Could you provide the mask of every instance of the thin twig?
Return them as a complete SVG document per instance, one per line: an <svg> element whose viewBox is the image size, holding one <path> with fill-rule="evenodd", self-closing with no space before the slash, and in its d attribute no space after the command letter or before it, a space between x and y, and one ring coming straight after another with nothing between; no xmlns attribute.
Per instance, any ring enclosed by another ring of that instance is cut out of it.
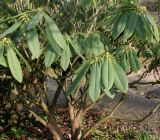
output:
<svg viewBox="0 0 160 140"><path fill-rule="evenodd" d="M112 119L114 114L121 104L124 98L125 94L124 93L118 103L110 113L109 115L101 119L96 123L91 126L87 131L86 129L86 133L85 131L81 138L82 140L87 137L90 132L94 129L96 128L103 123L111 119L111 117Z"/></svg>
<svg viewBox="0 0 160 140"><path fill-rule="evenodd" d="M46 127L47 127L47 122L40 117L34 112L31 110L28 111L42 124Z"/></svg>

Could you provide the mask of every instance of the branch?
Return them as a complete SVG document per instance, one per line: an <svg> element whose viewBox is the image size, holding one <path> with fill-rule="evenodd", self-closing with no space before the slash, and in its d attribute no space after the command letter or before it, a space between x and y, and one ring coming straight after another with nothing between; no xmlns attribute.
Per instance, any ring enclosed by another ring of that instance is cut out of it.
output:
<svg viewBox="0 0 160 140"><path fill-rule="evenodd" d="M129 86L133 86L134 84L138 84L136 83L138 82L144 78L148 73L148 71L144 71L146 72L143 72L139 79L134 81L130 83L129 82Z"/></svg>
<svg viewBox="0 0 160 140"><path fill-rule="evenodd" d="M81 140L82 140L87 137L90 132L94 129L96 128L103 123L111 119L112 117L113 119L113 115L121 104L124 98L125 94L124 93L118 103L110 113L109 115L101 119L96 123L91 126L87 131L86 129L86 133L85 131L81 138Z"/></svg>
<svg viewBox="0 0 160 140"><path fill-rule="evenodd" d="M138 120L135 121L137 122L141 122L145 120L151 115L155 113L158 109L159 107L160 109L160 101L147 115L142 118Z"/></svg>
<svg viewBox="0 0 160 140"><path fill-rule="evenodd" d="M58 99L60 95L61 91L63 88L63 86L65 81L66 80L62 79L59 84L56 92L53 99L51 104L49 108L51 114L52 112L54 114L55 109L57 102Z"/></svg>
<svg viewBox="0 0 160 140"><path fill-rule="evenodd" d="M28 111L37 119L35 120L37 120L46 127L47 127L47 122L40 117L34 112L31 110Z"/></svg>
<svg viewBox="0 0 160 140"><path fill-rule="evenodd" d="M89 110L95 106L105 95L106 94L101 94L101 95L98 101L94 103L93 102L88 105L85 107L83 112L84 114Z"/></svg>
<svg viewBox="0 0 160 140"><path fill-rule="evenodd" d="M124 118L120 117L113 117L113 119L125 120L132 121L140 123L147 119L148 117L155 113L158 109L159 107L160 109L160 101L148 114L143 117L139 119L131 119L133 120L125 118L123 117Z"/></svg>

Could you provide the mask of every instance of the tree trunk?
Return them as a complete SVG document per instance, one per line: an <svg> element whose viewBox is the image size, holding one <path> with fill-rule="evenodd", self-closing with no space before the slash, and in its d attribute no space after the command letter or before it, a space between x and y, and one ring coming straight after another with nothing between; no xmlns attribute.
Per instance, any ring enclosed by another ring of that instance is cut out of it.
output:
<svg viewBox="0 0 160 140"><path fill-rule="evenodd" d="M65 139L60 131L58 127L57 122L54 116L53 115L49 115L51 116L48 116L48 120L47 127L51 133L53 137L54 140L65 140Z"/></svg>
<svg viewBox="0 0 160 140"><path fill-rule="evenodd" d="M81 113L79 114L73 119L72 124L72 140L80 140L82 134L81 129L82 120L82 116Z"/></svg>

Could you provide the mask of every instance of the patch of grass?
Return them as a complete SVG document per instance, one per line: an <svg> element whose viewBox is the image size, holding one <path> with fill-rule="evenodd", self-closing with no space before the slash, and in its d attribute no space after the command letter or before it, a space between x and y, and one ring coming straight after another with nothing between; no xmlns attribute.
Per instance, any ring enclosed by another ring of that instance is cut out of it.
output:
<svg viewBox="0 0 160 140"><path fill-rule="evenodd" d="M144 131L137 131L139 132L132 130L127 130L126 132L114 131L113 132L109 134L109 132L107 133L106 131L94 130L90 139L88 140L160 140L160 138L155 138L154 136L154 138L148 133L150 132Z"/></svg>

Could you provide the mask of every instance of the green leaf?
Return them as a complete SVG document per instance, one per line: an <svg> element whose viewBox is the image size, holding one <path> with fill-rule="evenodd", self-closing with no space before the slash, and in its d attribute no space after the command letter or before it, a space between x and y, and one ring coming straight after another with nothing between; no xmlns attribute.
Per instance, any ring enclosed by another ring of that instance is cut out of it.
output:
<svg viewBox="0 0 160 140"><path fill-rule="evenodd" d="M89 87L89 96L92 101L95 102L99 99L100 93L101 92L100 85L101 81L100 83L101 75L101 63L97 62L96 62L92 64L90 68L91 73L90 71Z"/></svg>
<svg viewBox="0 0 160 140"><path fill-rule="evenodd" d="M87 60L86 60L79 68L76 73L75 76L75 78L66 92L66 94L67 96L72 95L80 84L87 72L91 64L91 61Z"/></svg>
<svg viewBox="0 0 160 140"><path fill-rule="evenodd" d="M128 72L128 67L129 69L127 59L127 55L128 54L124 53L122 55L121 53L120 60L120 64L123 69L125 72L125 73Z"/></svg>
<svg viewBox="0 0 160 140"><path fill-rule="evenodd" d="M108 92L109 90L112 86L114 81L114 76L113 69L114 71L113 65L109 57L109 56L105 59L104 60L102 67L102 82L104 87Z"/></svg>
<svg viewBox="0 0 160 140"><path fill-rule="evenodd" d="M99 32L98 34L97 32L92 34L87 38L86 39L84 42L85 52L86 57L89 57L93 55L93 53L96 57L97 56L103 53L104 51L104 47L100 39L100 37Z"/></svg>
<svg viewBox="0 0 160 140"><path fill-rule="evenodd" d="M39 41L37 32L33 29L34 30L27 31L26 34L26 38L29 49L31 51L32 55L32 60L36 58L37 60L39 58L42 52L41 53L40 42Z"/></svg>
<svg viewBox="0 0 160 140"><path fill-rule="evenodd" d="M157 51L157 56L160 57L160 47Z"/></svg>
<svg viewBox="0 0 160 140"><path fill-rule="evenodd" d="M19 61L16 55L16 53L15 53L13 48L11 47L13 46L8 46L7 49L7 59L10 70L13 76L17 81L21 83L23 79L23 75L21 66Z"/></svg>
<svg viewBox="0 0 160 140"><path fill-rule="evenodd" d="M46 26L46 31L47 37L52 47L56 53L60 55L62 52L62 50L52 37L52 35L51 35L49 30Z"/></svg>
<svg viewBox="0 0 160 140"><path fill-rule="evenodd" d="M0 34L0 39L13 32L18 28L19 28L22 22L23 21L16 21L13 25L4 32Z"/></svg>
<svg viewBox="0 0 160 140"><path fill-rule="evenodd" d="M158 43L160 39L159 36L159 31L157 26L154 20L150 14L148 13L147 12L146 16L151 25L152 25L153 29L154 30L151 29L152 32L154 36Z"/></svg>
<svg viewBox="0 0 160 140"><path fill-rule="evenodd" d="M64 49L61 55L61 67L62 67L65 72L68 67L70 63L70 54L71 54L69 46L68 47Z"/></svg>
<svg viewBox="0 0 160 140"><path fill-rule="evenodd" d="M136 30L138 34L138 36L141 38L139 39L145 40L146 38L146 33L145 26L144 17L142 15L138 15L137 25L136 26Z"/></svg>
<svg viewBox="0 0 160 140"><path fill-rule="evenodd" d="M136 13L134 12L130 12L128 16L129 16L126 27L124 31L124 37L127 39L131 37L135 30L138 17Z"/></svg>
<svg viewBox="0 0 160 140"><path fill-rule="evenodd" d="M114 74L114 83L115 85L120 91L125 92L128 90L128 82L127 77L125 73L119 64L117 64L115 60L112 61L114 68L114 72L113 70Z"/></svg>
<svg viewBox="0 0 160 140"><path fill-rule="evenodd" d="M47 50L45 54L44 62L46 67L50 67L52 63L53 63L55 59L57 54L56 53L53 48L52 48L50 44L48 45L47 46Z"/></svg>
<svg viewBox="0 0 160 140"><path fill-rule="evenodd" d="M8 67L7 61L5 57L3 55L0 60L0 65L5 66L3 67Z"/></svg>
<svg viewBox="0 0 160 140"><path fill-rule="evenodd" d="M115 92L113 92L107 91L105 88L104 92L106 95L112 99L115 97Z"/></svg>
<svg viewBox="0 0 160 140"><path fill-rule="evenodd" d="M60 48L64 49L67 48L67 45L64 39L62 34L59 29L55 23L49 16L45 14L46 28L47 28L50 35L53 40L58 44ZM52 43L52 42L49 43L53 44ZM50 41L50 39L48 40Z"/></svg>
<svg viewBox="0 0 160 140"><path fill-rule="evenodd" d="M101 23L102 26L107 26L107 27L111 25L115 22L117 18L120 18L118 17L122 14L119 13L117 14L116 14L109 16L105 17L103 21Z"/></svg>
<svg viewBox="0 0 160 140"><path fill-rule="evenodd" d="M26 27L26 30L30 30L35 28L37 24L41 21L43 17L43 13L41 12L40 12L35 15L33 17L29 22Z"/></svg>
<svg viewBox="0 0 160 140"><path fill-rule="evenodd" d="M3 56L4 52L4 46L2 42L0 42L0 61Z"/></svg>
<svg viewBox="0 0 160 140"><path fill-rule="evenodd" d="M71 46L78 55L84 60L85 60L85 59L79 50L78 42L77 39L71 39L68 35L67 38L69 42L71 45Z"/></svg>
<svg viewBox="0 0 160 140"><path fill-rule="evenodd" d="M122 14L116 21L113 27L112 32L112 36L114 40L118 38L119 36L124 30L126 26L127 20L127 13L122 13Z"/></svg>
<svg viewBox="0 0 160 140"><path fill-rule="evenodd" d="M17 55L21 58L27 67L29 71L32 71L32 69L28 62L27 61L18 50L14 45L12 42L12 46Z"/></svg>
<svg viewBox="0 0 160 140"><path fill-rule="evenodd" d="M141 64L135 51L131 49L128 51L128 54L130 65L133 71L137 72L141 67Z"/></svg>

